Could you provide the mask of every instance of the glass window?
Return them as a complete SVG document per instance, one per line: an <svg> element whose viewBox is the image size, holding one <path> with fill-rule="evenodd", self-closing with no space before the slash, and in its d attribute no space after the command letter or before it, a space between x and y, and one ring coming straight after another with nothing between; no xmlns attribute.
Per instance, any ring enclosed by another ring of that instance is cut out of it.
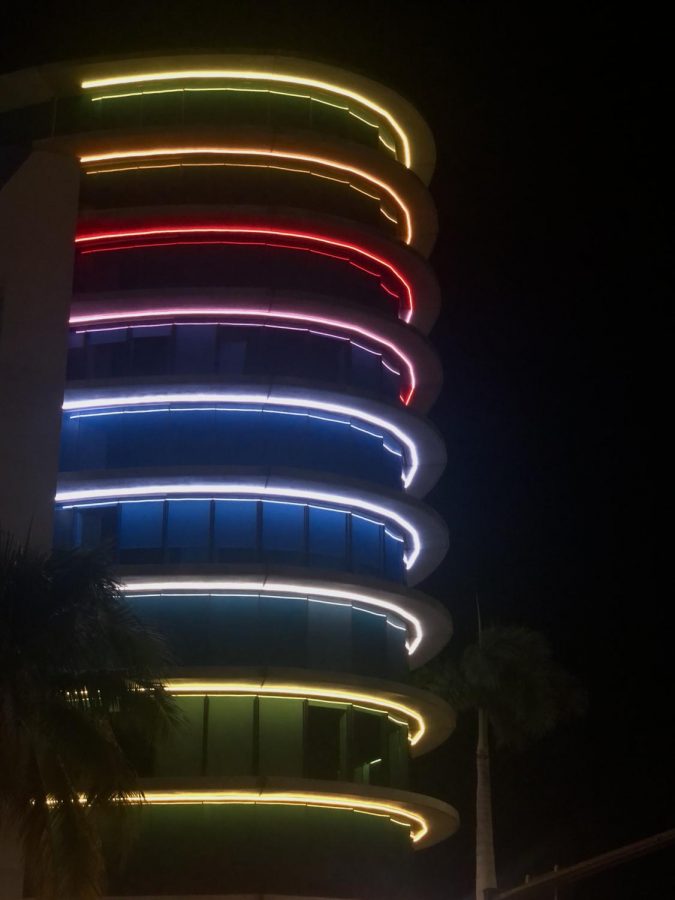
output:
<svg viewBox="0 0 675 900"><path fill-rule="evenodd" d="M86 366L85 337L84 333L78 333L70 330L68 338L67 379L76 380L86 378Z"/></svg>
<svg viewBox="0 0 675 900"><path fill-rule="evenodd" d="M166 374L170 368L170 357L172 325L162 326L139 326L131 329L132 351L132 363L131 372L135 375L153 375Z"/></svg>
<svg viewBox="0 0 675 900"><path fill-rule="evenodd" d="M144 93L141 98L142 103L141 112L143 126L179 125L182 120L183 98L185 92L168 90L155 93Z"/></svg>
<svg viewBox="0 0 675 900"><path fill-rule="evenodd" d="M128 375L128 347L127 340L128 328L111 328L87 332L87 342L89 359L88 376L92 378L103 378Z"/></svg>
<svg viewBox="0 0 675 900"><path fill-rule="evenodd" d="M409 757L408 742L408 732L406 728L388 719L385 725L387 752L390 784L398 788L408 788L408 761Z"/></svg>
<svg viewBox="0 0 675 900"><path fill-rule="evenodd" d="M216 433L214 427L216 413L210 410L189 409L174 409L168 414L164 413L153 417L167 423L169 439L166 445L166 464L197 466L215 464L218 462Z"/></svg>
<svg viewBox="0 0 675 900"><path fill-rule="evenodd" d="M378 523L355 514L351 514L351 551L352 567L354 571L377 575L382 573L382 538L383 526Z"/></svg>
<svg viewBox="0 0 675 900"><path fill-rule="evenodd" d="M292 775L301 776L303 771L303 736L304 704L302 700L259 697L259 773L266 775Z"/></svg>
<svg viewBox="0 0 675 900"><path fill-rule="evenodd" d="M378 675L386 659L387 651L387 620L385 614L360 608L354 606L352 616L352 648L354 669L361 674Z"/></svg>
<svg viewBox="0 0 675 900"><path fill-rule="evenodd" d="M242 500L215 500L214 540L214 552L216 561L248 561L258 558L258 502Z"/></svg>
<svg viewBox="0 0 675 900"><path fill-rule="evenodd" d="M77 427L77 461L76 468L85 469L94 469L105 468L108 464L108 441L106 432L111 424L109 420L116 417L83 416L75 420Z"/></svg>
<svg viewBox="0 0 675 900"><path fill-rule="evenodd" d="M305 377L326 381L335 381L339 379L343 366L343 358L347 341L340 338L327 337L311 335L303 360Z"/></svg>
<svg viewBox="0 0 675 900"><path fill-rule="evenodd" d="M233 596L213 597L215 614L211 618L210 657L216 665L249 665L260 659L260 628L259 601L257 596Z"/></svg>
<svg viewBox="0 0 675 900"><path fill-rule="evenodd" d="M158 448L167 448L168 416L163 413L156 413L150 410L143 410L120 415L107 416L90 420L97 428L104 428L106 432L108 455L107 465L112 468L141 467L158 464ZM167 465L171 460L167 459Z"/></svg>
<svg viewBox="0 0 675 900"><path fill-rule="evenodd" d="M254 746L254 720L256 700L254 697L223 697L209 696L208 704L207 775L250 775L255 773Z"/></svg>
<svg viewBox="0 0 675 900"><path fill-rule="evenodd" d="M279 558L289 562L300 562L304 559L305 539L305 507L301 505L269 502L263 502L263 552L266 558L272 559Z"/></svg>
<svg viewBox="0 0 675 900"><path fill-rule="evenodd" d="M305 600L263 595L260 598L260 626L258 631L261 651L266 664L278 666L296 666L303 663L306 658L307 630L307 604Z"/></svg>
<svg viewBox="0 0 675 900"><path fill-rule="evenodd" d="M387 625L387 670L390 677L403 681L407 679L409 670L406 643L408 635L406 627L401 620L395 620L389 615Z"/></svg>
<svg viewBox="0 0 675 900"><path fill-rule="evenodd" d="M401 390L401 376L397 367L388 361L382 359L382 387L384 395L393 399L397 398Z"/></svg>
<svg viewBox="0 0 675 900"><path fill-rule="evenodd" d="M59 550L65 550L73 547L73 537L74 519L75 511L71 509L56 509L54 516L54 547Z"/></svg>
<svg viewBox="0 0 675 900"><path fill-rule="evenodd" d="M161 562L163 557L162 545L164 506L164 501L141 501L119 503L119 562L124 563L140 563Z"/></svg>
<svg viewBox="0 0 675 900"><path fill-rule="evenodd" d="M179 727L172 730L167 740L158 743L157 758L155 774L175 776L186 775L192 776L202 773L204 718L205 701L203 697L180 697L177 702L182 719Z"/></svg>
<svg viewBox="0 0 675 900"><path fill-rule="evenodd" d="M167 535L167 557L169 562L199 562L208 561L210 554L209 549L211 500L170 500L168 504Z"/></svg>
<svg viewBox="0 0 675 900"><path fill-rule="evenodd" d="M385 478L390 470L390 463L389 458L396 459L382 448L382 436L375 431L358 426L349 428L350 449L354 459L358 461L359 468L363 475L380 481L389 479Z"/></svg>
<svg viewBox="0 0 675 900"><path fill-rule="evenodd" d="M332 669L336 671L349 670L351 666L351 605L309 598L307 606L308 614L308 666L323 669Z"/></svg>
<svg viewBox="0 0 675 900"><path fill-rule="evenodd" d="M351 359L352 373L355 380L359 385L372 391L379 391L381 374L381 360L382 358L380 354L369 350L357 344L351 343L352 350Z"/></svg>
<svg viewBox="0 0 675 900"><path fill-rule="evenodd" d="M347 514L339 511L309 507L309 561L311 566L330 568L344 568L346 564L347 526Z"/></svg>
<svg viewBox="0 0 675 900"><path fill-rule="evenodd" d="M113 554L117 537L117 504L112 504L108 506L87 508L76 510L75 521L74 546L79 546L87 548L94 548L104 546L109 548Z"/></svg>
<svg viewBox="0 0 675 900"><path fill-rule="evenodd" d="M216 325L206 325L186 324L175 327L175 360L174 369L177 374L208 373L213 372L215 367Z"/></svg>
<svg viewBox="0 0 675 900"><path fill-rule="evenodd" d="M221 328L217 350L217 369L220 374L239 375L243 373L247 352L246 334L242 333L244 329L229 329Z"/></svg>
<svg viewBox="0 0 675 900"><path fill-rule="evenodd" d="M340 780L346 777L347 717L347 708L342 706L309 701L306 714L305 761L305 777Z"/></svg>
<svg viewBox="0 0 675 900"><path fill-rule="evenodd" d="M404 577L404 564L403 560L405 545L403 540L395 536L385 528L384 531L384 568L386 577L398 581L402 581Z"/></svg>
<svg viewBox="0 0 675 900"><path fill-rule="evenodd" d="M382 714L366 712L353 708L352 719L352 737L351 758L352 780L361 783L381 783L380 773L384 765L383 723L387 718Z"/></svg>

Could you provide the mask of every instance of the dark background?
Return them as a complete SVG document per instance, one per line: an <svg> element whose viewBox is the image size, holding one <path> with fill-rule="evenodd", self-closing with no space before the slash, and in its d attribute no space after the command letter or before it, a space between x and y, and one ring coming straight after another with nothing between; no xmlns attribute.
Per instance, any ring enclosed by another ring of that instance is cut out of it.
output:
<svg viewBox="0 0 675 900"><path fill-rule="evenodd" d="M279 50L349 67L386 83L409 98L428 120L438 144L438 164L431 188L440 213L440 234L432 260L443 289L444 309L432 337L444 359L446 386L432 416L447 440L449 461L445 477L429 499L449 522L452 549L425 589L446 601L455 619L457 647L475 636L473 594L478 590L486 620L529 624L548 633L559 659L586 683L591 701L587 716L521 754L499 753L494 762L496 844L501 887L509 887L556 864L565 865L673 826L672 638L665 619L673 588L658 567L666 559L665 469L658 466L659 431L667 424L665 327L653 282L658 178L652 156L654 124L647 103L657 85L653 37L664 25L632 12L621 19L617 4L540 4L460 2L444 4L368 2L149 2L102 4L90 2L8 4L0 34L2 71L59 59L186 49ZM416 856L421 900L468 897L473 887L473 721L466 720L449 743L416 763L417 788L448 800L460 809L464 826L454 839ZM661 898L675 895L673 851L662 852L561 892L561 898Z"/></svg>

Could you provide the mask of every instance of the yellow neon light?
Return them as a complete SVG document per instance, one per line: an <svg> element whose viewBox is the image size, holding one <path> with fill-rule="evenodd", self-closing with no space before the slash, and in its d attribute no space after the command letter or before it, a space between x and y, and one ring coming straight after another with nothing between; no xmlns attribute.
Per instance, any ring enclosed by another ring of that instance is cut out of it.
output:
<svg viewBox="0 0 675 900"><path fill-rule="evenodd" d="M80 157L80 161L84 166L91 163L121 160L155 158L182 155L233 155L280 158L321 165L344 172L348 172L377 186L388 194L403 212L405 223L404 243L411 244L413 235L410 210L397 192L387 184L376 177L360 169L322 157L283 151L254 148L194 147L178 147L174 148L160 148L126 151L116 151L100 154L88 154Z"/></svg>
<svg viewBox="0 0 675 900"><path fill-rule="evenodd" d="M415 746L426 732L426 723L421 714L410 707L392 700L375 695L346 689L298 684L283 684L254 682L218 681L176 681L170 680L165 683L168 691L173 694L224 694L231 695L248 694L262 694L281 697L312 698L345 702L354 704L367 703L366 711L372 712L373 707L384 712L392 711L404 716L408 721L394 720L399 724L407 726L410 730L409 739L411 746ZM416 726L415 730L410 729L411 722Z"/></svg>
<svg viewBox="0 0 675 900"><path fill-rule="evenodd" d="M362 122L370 128L378 129L378 125L364 118L345 106L327 101L317 97L313 97L309 94L303 94L287 91L280 91L267 88L259 89L248 87L202 87L196 88L182 87L173 89L153 90L145 90L114 94L102 95L90 98L92 102L96 102L142 96L150 96L167 94L184 93L226 92L235 93L263 93L306 100L343 111ZM388 150L396 156L396 148L378 134L378 138Z"/></svg>
<svg viewBox="0 0 675 900"><path fill-rule="evenodd" d="M359 93L343 86L321 80L286 74L255 71L221 70L187 70L127 75L87 80L80 83L83 90L151 82L172 81L184 79L229 79L266 81L276 83L285 83L309 88L313 88L351 100L367 108L386 121L396 134L401 143L404 163L407 168L411 168L411 148L408 136L396 119L383 107Z"/></svg>
<svg viewBox="0 0 675 900"><path fill-rule="evenodd" d="M397 824L402 824L401 819L411 830L411 839L415 843L422 839L429 831L428 823L424 817L392 802L346 797L336 794L326 794L320 793L246 790L197 790L157 791L150 790L143 792L146 803L160 805L213 804L251 804L303 806L346 809L351 811L389 818Z"/></svg>

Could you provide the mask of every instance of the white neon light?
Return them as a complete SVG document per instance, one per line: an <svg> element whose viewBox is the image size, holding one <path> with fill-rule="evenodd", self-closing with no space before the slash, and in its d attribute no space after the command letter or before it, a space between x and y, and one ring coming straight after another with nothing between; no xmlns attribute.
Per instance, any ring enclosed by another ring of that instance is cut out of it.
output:
<svg viewBox="0 0 675 900"><path fill-rule="evenodd" d="M410 383L410 388L407 398L402 398L407 405L416 387L416 379L412 361L398 346L369 330L354 324L308 314L282 311L278 312L265 309L209 307L174 307L147 310L115 311L72 316L69 322L73 325L112 321L191 316L256 316L314 323L357 333L387 348L402 361L407 370Z"/></svg>
<svg viewBox="0 0 675 900"><path fill-rule="evenodd" d="M128 394L110 397L86 398L64 401L63 406L64 411L79 411L97 409L108 409L125 406L141 406L172 403L251 403L318 410L361 420L387 431L406 448L408 461L407 471L402 476L403 486L408 489L416 477L419 467L419 456L416 444L409 435L390 421L357 408L341 404L306 398L284 396L274 397L262 393L224 392L213 392L203 391L186 393L168 392L149 394ZM332 419L327 420L343 424L351 424ZM350 426L363 431L356 425ZM264 410L272 413L277 410ZM382 438L381 434L372 436Z"/></svg>
<svg viewBox="0 0 675 900"><path fill-rule="evenodd" d="M138 592L150 592L159 594L174 591L197 592L201 594L213 594L220 591L227 591L226 596L240 592L256 592L253 596L260 594L268 595L280 592L310 599L315 596L327 603L345 601L350 604L355 602L391 612L407 623L409 638L406 647L410 655L416 652L424 636L421 620L399 604L386 600L365 592L345 590L334 587L327 587L311 582L296 582L276 581L272 579L241 579L231 578L178 580L165 578L161 580L137 581L121 584L120 589L124 594L134 594Z"/></svg>
<svg viewBox="0 0 675 900"><path fill-rule="evenodd" d="M170 497L177 494L208 495L215 500L222 494L241 494L254 495L259 498L274 497L299 499L308 501L336 503L348 509L354 508L367 511L395 522L410 538L411 552L403 555L406 569L413 567L421 551L421 541L419 532L409 520L392 509L356 496L303 488L279 488L267 485L256 485L219 482L213 483L175 484L165 483L134 485L120 485L113 487L98 487L59 491L55 497L55 502L76 504L80 501L135 498L159 495Z"/></svg>

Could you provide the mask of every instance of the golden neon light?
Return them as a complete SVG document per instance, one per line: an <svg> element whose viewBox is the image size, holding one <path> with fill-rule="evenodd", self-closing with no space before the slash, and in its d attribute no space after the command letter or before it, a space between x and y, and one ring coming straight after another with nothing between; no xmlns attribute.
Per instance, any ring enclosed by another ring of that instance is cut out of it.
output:
<svg viewBox="0 0 675 900"><path fill-rule="evenodd" d="M395 712L406 717L405 725L409 728L409 739L411 746L415 746L422 738L426 730L425 720L419 712L406 705L372 694L349 690L329 687L309 686L302 684L292 684L259 682L217 681L168 680L164 685L171 694L195 695L214 694L234 695L241 694L259 694L289 697L300 699L318 699L357 704L368 704L366 708L369 712L374 707L383 712ZM414 731L409 727L414 723Z"/></svg>
<svg viewBox="0 0 675 900"><path fill-rule="evenodd" d="M393 802L372 800L327 793L275 791L239 790L195 790L157 791L149 790L144 792L144 802L155 805L222 804L240 804L283 805L317 807L340 809L388 818L400 825L402 820L410 829L411 840L416 843L426 836L429 830L428 822L421 814L413 812Z"/></svg>
<svg viewBox="0 0 675 900"><path fill-rule="evenodd" d="M291 84L308 88L313 88L345 98L365 107L386 121L396 134L401 144L404 165L410 169L412 165L412 158L410 141L405 131L390 112L365 96L341 85L316 79L280 73L226 69L224 70L187 70L124 75L112 77L85 80L81 84L83 90L146 83L150 82L175 81L185 79L222 79L260 81Z"/></svg>
<svg viewBox="0 0 675 900"><path fill-rule="evenodd" d="M306 94L287 91L281 91L268 88L234 87L182 87L158 90L144 90L95 96L91 98L92 103L134 97L181 93L205 93L209 92L266 94L307 100L345 112L352 117L362 122L370 128L378 130L378 139L393 156L397 157L397 149L395 145L388 142L379 132L378 124L370 121L358 114L348 107Z"/></svg>
<svg viewBox="0 0 675 900"><path fill-rule="evenodd" d="M80 161L83 165L120 160L145 159L191 155L212 155L270 157L276 159L285 159L323 166L343 172L348 172L384 190L401 210L404 220L404 242L409 245L413 239L412 219L409 207L395 190L383 181L361 169L323 157L277 150L244 147L240 148L216 147L183 147L142 149L127 151L117 151L79 156Z"/></svg>

